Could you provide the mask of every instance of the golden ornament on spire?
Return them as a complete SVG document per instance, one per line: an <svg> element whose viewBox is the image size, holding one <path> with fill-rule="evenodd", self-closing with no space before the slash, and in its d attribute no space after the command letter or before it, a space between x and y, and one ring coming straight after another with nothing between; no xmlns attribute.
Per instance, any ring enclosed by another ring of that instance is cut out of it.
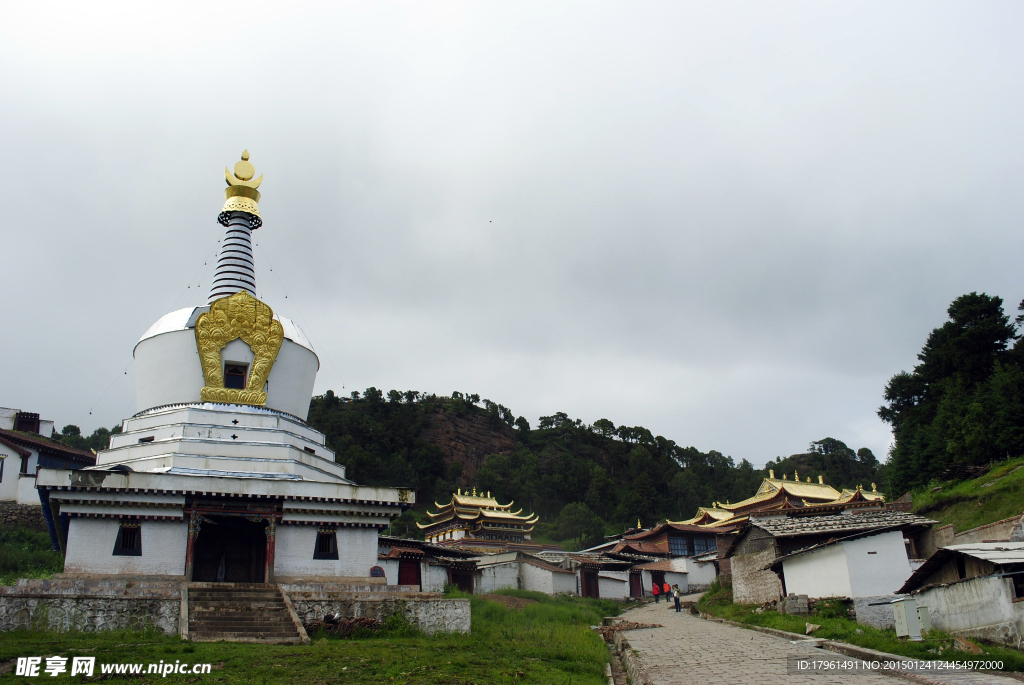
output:
<svg viewBox="0 0 1024 685"><path fill-rule="evenodd" d="M250 153L246 149L241 156L241 160L235 164L233 173L225 166L225 179L228 187L224 191L226 199L217 220L227 227L231 212L240 212L248 215L248 219L251 229L255 230L262 225L262 220L257 206L261 196L257 189L263 181L263 174L254 180L255 168L249 161Z"/></svg>

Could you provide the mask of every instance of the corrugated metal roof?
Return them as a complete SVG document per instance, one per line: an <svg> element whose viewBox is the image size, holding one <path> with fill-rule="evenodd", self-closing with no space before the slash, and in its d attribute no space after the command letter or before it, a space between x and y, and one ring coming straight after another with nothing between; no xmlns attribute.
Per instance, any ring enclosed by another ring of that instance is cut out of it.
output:
<svg viewBox="0 0 1024 685"><path fill-rule="evenodd" d="M961 553L999 565L1015 563L1024 563L1024 542L990 542L988 543L971 543L945 546L944 549Z"/></svg>

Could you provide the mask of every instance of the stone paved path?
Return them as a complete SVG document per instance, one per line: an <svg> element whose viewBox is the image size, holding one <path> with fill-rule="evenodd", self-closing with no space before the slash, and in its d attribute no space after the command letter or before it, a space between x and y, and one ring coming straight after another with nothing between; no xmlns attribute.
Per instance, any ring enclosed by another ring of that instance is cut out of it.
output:
<svg viewBox="0 0 1024 685"><path fill-rule="evenodd" d="M720 683L767 685L841 684L846 685L898 685L902 682L984 685L1019 685L1021 681L991 673L967 672L935 674L905 679L877 672L845 671L835 674L791 673L787 671L787 657L847 659L838 654L762 633L696 617L684 612L678 613L661 603L647 605L622 614L621 619L651 624L663 624L663 628L633 630L622 633L640 658L654 685L716 685Z"/></svg>

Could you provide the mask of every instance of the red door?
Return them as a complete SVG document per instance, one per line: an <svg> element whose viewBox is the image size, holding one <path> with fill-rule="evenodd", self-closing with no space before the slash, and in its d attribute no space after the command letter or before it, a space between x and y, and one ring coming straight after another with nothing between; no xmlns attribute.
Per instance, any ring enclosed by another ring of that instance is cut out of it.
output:
<svg viewBox="0 0 1024 685"><path fill-rule="evenodd" d="M642 574L638 572L631 572L629 578L630 592L630 596L636 598L644 597L643 596Z"/></svg>
<svg viewBox="0 0 1024 685"><path fill-rule="evenodd" d="M583 597L599 598L599 590L598 573L595 571L581 571L581 593Z"/></svg>
<svg viewBox="0 0 1024 685"><path fill-rule="evenodd" d="M420 562L417 560L400 559L399 564L398 585L404 585L421 586Z"/></svg>

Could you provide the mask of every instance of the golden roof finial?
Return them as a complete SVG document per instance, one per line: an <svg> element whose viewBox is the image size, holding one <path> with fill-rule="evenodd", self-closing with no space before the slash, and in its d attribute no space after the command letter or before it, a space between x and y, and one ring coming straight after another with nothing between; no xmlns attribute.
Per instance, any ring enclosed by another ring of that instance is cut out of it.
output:
<svg viewBox="0 0 1024 685"><path fill-rule="evenodd" d="M491 496L491 495L490 491L487 491L487 498L490 498Z"/></svg>
<svg viewBox="0 0 1024 685"><path fill-rule="evenodd" d="M262 174L254 181L255 167L248 161L250 156L248 150L244 150L241 156L241 160L234 165L234 174L225 166L225 180L228 186L224 191L226 199L218 219L221 224L226 226L232 212L240 212L248 215L250 226L254 231L262 225L262 220L259 213L258 204L261 196L257 189L264 179Z"/></svg>
<svg viewBox="0 0 1024 685"><path fill-rule="evenodd" d="M639 518L638 517L637 526L637 530L640 530L641 528L641 522Z"/></svg>
<svg viewBox="0 0 1024 685"><path fill-rule="evenodd" d="M784 473L782 477L783 480L787 480L788 478L787 474Z"/></svg>
<svg viewBox="0 0 1024 685"><path fill-rule="evenodd" d="M823 479L823 475L819 475L818 478L818 483L823 485L824 483Z"/></svg>
<svg viewBox="0 0 1024 685"><path fill-rule="evenodd" d="M477 492L475 486L472 490L472 496L475 497L477 496Z"/></svg>
<svg viewBox="0 0 1024 685"><path fill-rule="evenodd" d="M873 493L877 493L877 486L875 483L871 483Z"/></svg>
<svg viewBox="0 0 1024 685"><path fill-rule="evenodd" d="M773 469L770 469L769 472L769 478L773 480L775 479L775 474Z"/></svg>
<svg viewBox="0 0 1024 685"><path fill-rule="evenodd" d="M458 488L458 493L456 493L460 496L462 495L461 490L461 488Z"/></svg>
<svg viewBox="0 0 1024 685"><path fill-rule="evenodd" d="M799 482L799 478L798 471L795 470L794 473L794 480L795 482Z"/></svg>
<svg viewBox="0 0 1024 685"><path fill-rule="evenodd" d="M811 477L808 476L806 479L807 484L808 483L811 483Z"/></svg>

